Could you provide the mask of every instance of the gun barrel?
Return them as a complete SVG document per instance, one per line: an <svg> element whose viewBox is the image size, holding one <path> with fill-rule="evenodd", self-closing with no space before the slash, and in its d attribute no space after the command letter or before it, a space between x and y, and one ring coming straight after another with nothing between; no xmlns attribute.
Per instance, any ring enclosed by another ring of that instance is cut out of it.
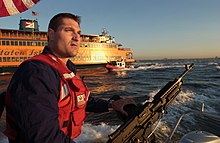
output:
<svg viewBox="0 0 220 143"><path fill-rule="evenodd" d="M186 69L179 77L179 78L177 79L182 80L183 77L192 69L194 64L192 62L192 64L188 66L189 65L185 65L185 69Z"/></svg>
<svg viewBox="0 0 220 143"><path fill-rule="evenodd" d="M149 135L150 135L152 131L151 128L154 123L160 118L161 114L163 114L162 110L166 107L170 105L178 94L180 93L181 89L182 82L182 78L192 69L193 65L192 63L191 65L187 66L186 64L185 68L185 70L179 77L174 79L174 81L171 81L166 84L154 97L153 101L149 103L149 102L144 104L137 113L137 114L122 124L115 132L110 135L109 134L109 138L108 143L116 143L120 142L124 143L131 142L135 142L136 139L143 141L146 141L151 140Z"/></svg>

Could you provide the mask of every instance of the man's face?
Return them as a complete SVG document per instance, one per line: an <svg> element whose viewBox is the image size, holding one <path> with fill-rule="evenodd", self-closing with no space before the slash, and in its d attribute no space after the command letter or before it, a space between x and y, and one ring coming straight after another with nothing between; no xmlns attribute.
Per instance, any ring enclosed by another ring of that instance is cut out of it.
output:
<svg viewBox="0 0 220 143"><path fill-rule="evenodd" d="M64 18L62 23L63 24L58 27L57 31L55 31L51 29L48 30L49 34L50 42L52 42L51 46L52 46L51 48L54 54L60 58L68 58L76 56L80 46L80 35L81 33L79 25L75 20L68 18Z"/></svg>

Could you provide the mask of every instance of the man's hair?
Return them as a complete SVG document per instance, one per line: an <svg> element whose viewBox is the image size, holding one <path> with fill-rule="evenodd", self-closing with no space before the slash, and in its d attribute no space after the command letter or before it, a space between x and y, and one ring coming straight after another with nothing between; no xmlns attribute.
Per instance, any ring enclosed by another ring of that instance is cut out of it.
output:
<svg viewBox="0 0 220 143"><path fill-rule="evenodd" d="M81 17L70 13L60 13L56 15L50 20L48 28L50 28L54 30L55 31L57 31L58 27L62 24L62 20L65 18L69 18L75 20L80 26L81 19L79 18Z"/></svg>

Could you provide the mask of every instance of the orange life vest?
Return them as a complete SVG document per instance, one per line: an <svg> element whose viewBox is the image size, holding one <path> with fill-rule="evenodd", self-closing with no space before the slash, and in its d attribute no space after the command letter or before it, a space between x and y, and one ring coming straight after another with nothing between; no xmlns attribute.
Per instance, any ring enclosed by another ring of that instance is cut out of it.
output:
<svg viewBox="0 0 220 143"><path fill-rule="evenodd" d="M60 95L58 103L59 110L59 114L58 117L60 129L67 135L72 139L75 138L80 135L82 126L84 121L86 117L85 109L87 104L88 98L90 93L88 88L80 78L79 75L75 74L67 68L67 66L58 58L50 54L40 54L28 60L38 60L46 63L57 69L61 77L60 87ZM16 134L13 128L7 128L6 132L5 132L8 137L12 139L16 137L14 137L6 133L12 133L16 136Z"/></svg>

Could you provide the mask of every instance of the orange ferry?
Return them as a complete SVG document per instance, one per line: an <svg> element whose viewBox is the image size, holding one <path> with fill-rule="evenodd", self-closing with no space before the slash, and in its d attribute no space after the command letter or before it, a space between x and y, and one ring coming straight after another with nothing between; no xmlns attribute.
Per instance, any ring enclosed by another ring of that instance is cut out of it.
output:
<svg viewBox="0 0 220 143"><path fill-rule="evenodd" d="M0 68L5 67L16 67L23 61L29 58L42 52L45 45L47 45L47 32L39 31L39 26L37 20L20 19L19 30L7 29L0 29ZM126 63L130 63L135 62L131 48L122 48L120 44L115 42L114 37L111 37L106 30L103 30L102 35L84 34L81 35L81 43L79 51L76 57L72 58L74 64L79 65L93 65L106 64L108 61L124 59Z"/></svg>

